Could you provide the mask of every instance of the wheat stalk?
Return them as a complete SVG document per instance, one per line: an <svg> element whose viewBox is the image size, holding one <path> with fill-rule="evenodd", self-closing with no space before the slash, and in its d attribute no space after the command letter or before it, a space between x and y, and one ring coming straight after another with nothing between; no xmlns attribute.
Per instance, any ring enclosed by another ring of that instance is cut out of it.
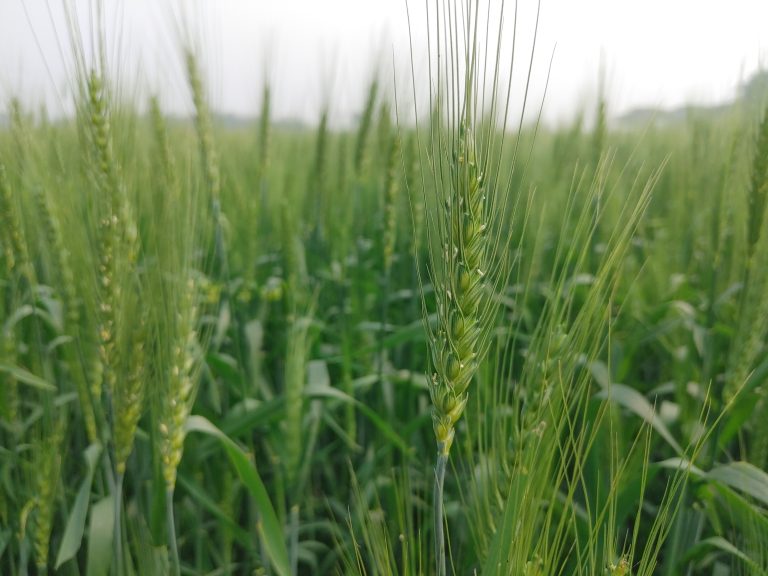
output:
<svg viewBox="0 0 768 576"><path fill-rule="evenodd" d="M435 296L437 321L434 327L427 321L425 292L422 283L422 301L431 359L430 393L433 406L432 420L437 446L434 498L434 523L437 575L446 575L445 541L443 533L443 495L445 472L458 423L465 410L473 380L487 353L499 304L498 294L506 287L510 268L511 235L508 226L516 204L511 200L512 172L507 173L505 183L499 177L510 98L511 75L506 89L501 88L501 43L505 5L493 8L488 3L482 16L479 0L434 2L436 13L427 15L428 22L433 17L437 38L433 45L432 24L428 27L428 45L437 49L437 64L434 70L430 59L430 133L426 165L421 164L423 195L435 195L425 203L429 274ZM481 41L478 31L480 20L484 21L488 38ZM488 121L480 128L480 113L488 113ZM498 30L494 32L486 24L498 21ZM518 140L513 151L512 166L516 163ZM500 133L495 123L502 118ZM492 86L486 99L486 86ZM417 150L421 150L417 131Z"/></svg>

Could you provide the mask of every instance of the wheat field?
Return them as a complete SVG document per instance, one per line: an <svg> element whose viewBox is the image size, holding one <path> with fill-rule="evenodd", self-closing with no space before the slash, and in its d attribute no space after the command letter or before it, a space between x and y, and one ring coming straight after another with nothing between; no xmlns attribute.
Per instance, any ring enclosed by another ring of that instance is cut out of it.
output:
<svg viewBox="0 0 768 576"><path fill-rule="evenodd" d="M11 98L0 141L0 573L83 575L497 575L523 576L768 575L768 96L756 75L726 110L691 109L681 118L615 122L601 97L566 127L521 121L523 112L510 105L501 42L484 23L501 21L493 3L439 0L432 15L427 101L403 101L386 72L374 72L352 128L332 123L333 95L312 125L288 126L272 118L272 86L264 83L258 119L230 124L211 107L209 71L192 43L178 46L193 114L186 118L167 112L162 93L140 101L121 90L122 79L106 58L87 56L80 36L71 32L74 114L55 121L20 98Z"/></svg>

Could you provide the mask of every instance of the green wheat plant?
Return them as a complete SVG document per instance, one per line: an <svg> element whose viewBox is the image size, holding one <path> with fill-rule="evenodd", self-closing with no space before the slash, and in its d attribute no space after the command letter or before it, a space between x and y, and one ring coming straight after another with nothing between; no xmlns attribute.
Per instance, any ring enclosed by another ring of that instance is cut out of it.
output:
<svg viewBox="0 0 768 576"><path fill-rule="evenodd" d="M475 376L487 353L499 305L498 296L506 284L510 268L509 215L515 204L512 190L503 174L498 174L496 162L503 150L503 141L497 134L506 130L509 99L495 92L500 82L502 21L504 8L471 2L437 2L432 17L437 26L430 43L435 50L434 91L430 91L430 109L433 116L427 146L426 178L430 181L427 221L428 269L435 296L437 320L434 329L428 322L431 362L430 393L433 405L433 427L437 443L434 500L436 563L438 576L446 574L445 546L443 532L443 495L445 471L459 420L464 412ZM496 53L479 35L485 19L499 23L498 30L486 30L492 46L495 38ZM498 112L505 121L498 127L493 125ZM483 127L484 114L491 116ZM481 52L489 61L481 62Z"/></svg>
<svg viewBox="0 0 768 576"><path fill-rule="evenodd" d="M27 91L0 103L0 574L82 576L257 575L540 576L766 576L768 569L766 282L768 126L760 99L739 95L729 107L696 110L640 125L616 117L608 84L563 127L541 121L542 40L537 36L538 1L431 0L403 5L405 17L425 9L427 19L412 18L410 71L413 101L398 88L402 72L395 45L391 83L386 65L338 89L333 78L320 78L320 106L308 121L287 120L287 83L262 81L253 92L253 117L236 117L219 108L216 49L196 40L194 19L177 23L168 78L186 79L187 110L177 110L175 96L125 66L130 33L113 3L93 0L89 10L64 2L67 37L58 56L70 72L60 111L38 107ZM758 72L743 93L765 82Z"/></svg>

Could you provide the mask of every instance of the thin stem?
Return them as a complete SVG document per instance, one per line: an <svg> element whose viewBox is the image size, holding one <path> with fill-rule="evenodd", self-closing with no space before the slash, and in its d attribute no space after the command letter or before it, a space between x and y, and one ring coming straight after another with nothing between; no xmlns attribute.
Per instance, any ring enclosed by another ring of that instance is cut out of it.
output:
<svg viewBox="0 0 768 576"><path fill-rule="evenodd" d="M385 407L391 415L394 411L394 400L390 383L384 380L385 347L384 342L386 334L386 327L388 315L390 280L391 274L388 268L383 275L381 283L382 287L381 318L378 339L378 381L382 391Z"/></svg>
<svg viewBox="0 0 768 576"><path fill-rule="evenodd" d="M445 473L448 456L441 449L438 453L435 471L434 504L434 521L436 562L437 576L446 576L446 564L443 517L443 492Z"/></svg>
<svg viewBox="0 0 768 576"><path fill-rule="evenodd" d="M291 521L291 534L290 539L291 543L290 552L290 556L291 574L298 574L298 548L299 540L298 536L299 530L299 505L294 505L291 509L290 515Z"/></svg>
<svg viewBox="0 0 768 576"><path fill-rule="evenodd" d="M271 569L269 560L269 556L267 552L266 543L263 536L263 531L259 529L256 531L257 533L258 542L263 572L266 576L271 576ZM257 511L255 516L256 520L256 526L260 526L261 524L260 516Z"/></svg>
<svg viewBox="0 0 768 576"><path fill-rule="evenodd" d="M180 576L180 562L175 527L173 503L173 489L168 489L166 492L166 512L168 536L170 552L170 558L172 566L172 573L176 576Z"/></svg>
<svg viewBox="0 0 768 576"><path fill-rule="evenodd" d="M115 556L114 560L116 569L115 572L118 576L122 576L124 573L125 562L124 564L122 545L122 526L121 521L123 484L124 474L120 473L117 477L115 485L114 514L114 546Z"/></svg>

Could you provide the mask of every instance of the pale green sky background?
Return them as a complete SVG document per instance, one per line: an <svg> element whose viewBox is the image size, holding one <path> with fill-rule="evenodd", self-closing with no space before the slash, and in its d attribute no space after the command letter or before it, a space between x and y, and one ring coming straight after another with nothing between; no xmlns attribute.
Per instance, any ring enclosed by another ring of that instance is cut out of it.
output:
<svg viewBox="0 0 768 576"><path fill-rule="evenodd" d="M201 46L214 105L219 111L252 115L258 110L263 79L268 75L273 87L276 117L315 120L324 97L330 97L335 120L347 122L359 108L374 65L379 62L386 80L396 78L403 98L409 78L408 27L404 0L105 0L111 54L124 84L145 94L160 89L167 109L182 113L190 108L179 56L179 22L186 21ZM768 54L768 0L543 0L533 78L532 101L540 100L550 56L557 46L543 115L552 123L568 118L587 102L591 110L597 89L601 59L604 63L610 112L615 115L637 106L676 106L685 102L714 103L732 97L738 84L756 70ZM44 102L54 116L70 101L67 33L61 0L0 0L0 113L9 97L18 94L30 108ZM518 48L525 69L535 22L536 1L519 0ZM410 0L419 75L425 71L424 0ZM74 4L85 27L90 1L77 0ZM513 2L506 0L506 31L511 34Z"/></svg>

